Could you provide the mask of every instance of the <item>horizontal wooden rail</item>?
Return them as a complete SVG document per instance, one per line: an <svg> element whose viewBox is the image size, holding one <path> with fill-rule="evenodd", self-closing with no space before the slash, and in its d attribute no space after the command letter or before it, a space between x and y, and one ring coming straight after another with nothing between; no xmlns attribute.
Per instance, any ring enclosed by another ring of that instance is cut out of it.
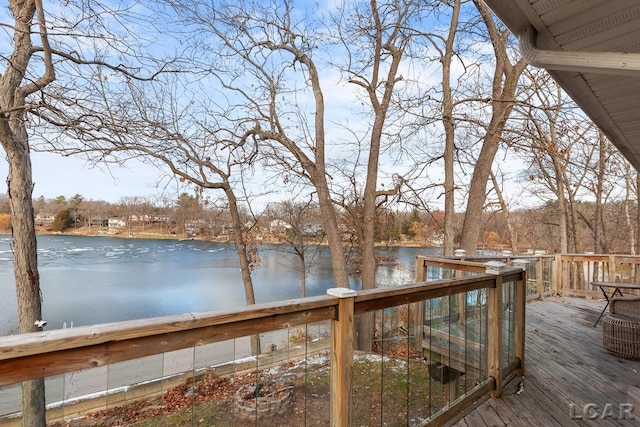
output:
<svg viewBox="0 0 640 427"><path fill-rule="evenodd" d="M419 261L422 261L424 266L429 266L442 268L454 270L475 272L480 273L485 273L486 267L481 263L477 262L460 260L456 259L439 258L425 257L418 257Z"/></svg>
<svg viewBox="0 0 640 427"><path fill-rule="evenodd" d="M496 286L496 276L489 274L483 274L474 276L452 279L447 279L435 281L425 282L399 287L387 288L359 291L355 299L355 310L356 314L419 301L486 288L491 288Z"/></svg>
<svg viewBox="0 0 640 427"><path fill-rule="evenodd" d="M86 369L176 350L260 333L335 318L338 298L327 296L309 298L254 305L233 309L145 319L9 336L0 337L0 386L14 384L22 381Z"/></svg>

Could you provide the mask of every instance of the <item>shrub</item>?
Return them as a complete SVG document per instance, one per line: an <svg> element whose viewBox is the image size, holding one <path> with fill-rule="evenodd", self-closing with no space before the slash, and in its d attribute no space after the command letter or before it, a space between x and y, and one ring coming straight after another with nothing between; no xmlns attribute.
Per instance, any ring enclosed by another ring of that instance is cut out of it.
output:
<svg viewBox="0 0 640 427"><path fill-rule="evenodd" d="M10 223L11 218L9 214L0 214L0 229L9 229L11 226L11 221Z"/></svg>

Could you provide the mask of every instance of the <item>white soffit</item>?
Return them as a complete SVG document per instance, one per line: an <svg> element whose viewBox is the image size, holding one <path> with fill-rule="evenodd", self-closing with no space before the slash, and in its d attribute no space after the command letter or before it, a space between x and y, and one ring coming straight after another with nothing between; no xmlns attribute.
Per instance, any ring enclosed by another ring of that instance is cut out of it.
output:
<svg viewBox="0 0 640 427"><path fill-rule="evenodd" d="M636 169L640 171L640 0L485 0L500 19L519 39L522 56L534 65L546 68L554 78L604 132Z"/></svg>

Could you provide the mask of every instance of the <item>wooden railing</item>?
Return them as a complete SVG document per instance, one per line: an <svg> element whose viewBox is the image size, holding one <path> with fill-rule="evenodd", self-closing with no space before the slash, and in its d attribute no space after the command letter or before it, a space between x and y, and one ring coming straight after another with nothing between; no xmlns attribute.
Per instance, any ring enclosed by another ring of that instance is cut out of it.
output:
<svg viewBox="0 0 640 427"><path fill-rule="evenodd" d="M467 407L488 393L500 397L504 383L513 375L522 373L524 368L524 328L526 293L526 272L519 268L508 268L498 274L485 274L482 264L418 258L416 271L417 283L404 286L355 292L340 288L329 290L328 295L256 305L233 309L163 317L0 337L0 387L18 384L22 381L78 371L173 351L327 320L331 322L330 339L330 413L326 416L327 425L348 426L352 424L354 401L353 396L354 330L358 317L373 312L374 330L383 329L379 342L383 353L389 336L384 333L390 310L396 307L398 314L394 319L398 330L407 332L400 340L407 343L405 359L412 363L429 363L430 372L442 376L454 371L461 375L475 375L479 381L467 381L447 390L443 406L429 413L428 419L415 425L441 425L453 419ZM434 267L471 272L469 276L429 280L427 270ZM467 331L462 337L451 335L451 321ZM474 321L479 325L479 338L475 341L466 334L473 330ZM443 390L450 386L447 378L440 377ZM457 357L454 348L459 348L463 356ZM447 323L449 327L438 329L438 325ZM437 322L432 315L438 309ZM447 339L447 346L438 342ZM440 348L448 348L446 355Z"/></svg>
<svg viewBox="0 0 640 427"><path fill-rule="evenodd" d="M556 255L554 263L556 272L555 293L564 296L591 297L602 298L601 292L590 284L594 281L601 281L631 283L640 283L640 255L629 255L575 254L573 255Z"/></svg>
<svg viewBox="0 0 640 427"><path fill-rule="evenodd" d="M592 286L591 282L598 281L632 283L640 283L640 255L612 254L557 254L553 255L529 255L482 257L468 257L460 259L435 259L430 262L435 266L440 266L457 270L459 275L465 268L472 270L479 264L492 260L503 261L508 264L515 260L523 260L527 262L527 299L537 299L552 296L602 298L601 292Z"/></svg>

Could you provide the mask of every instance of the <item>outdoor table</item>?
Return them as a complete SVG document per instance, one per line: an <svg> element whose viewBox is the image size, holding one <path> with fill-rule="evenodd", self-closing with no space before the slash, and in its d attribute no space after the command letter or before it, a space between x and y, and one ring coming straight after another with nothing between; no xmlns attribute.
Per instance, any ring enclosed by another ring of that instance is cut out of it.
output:
<svg viewBox="0 0 640 427"><path fill-rule="evenodd" d="M593 326L594 327L596 326L603 316L610 303L610 299L616 295L616 292L619 296L623 296L621 289L631 290L632 289L640 290L640 284L628 283L609 282L597 281L593 281L590 285L599 287L606 301L606 304L600 315L596 321ZM609 296L605 290L605 288L613 288L614 290Z"/></svg>

